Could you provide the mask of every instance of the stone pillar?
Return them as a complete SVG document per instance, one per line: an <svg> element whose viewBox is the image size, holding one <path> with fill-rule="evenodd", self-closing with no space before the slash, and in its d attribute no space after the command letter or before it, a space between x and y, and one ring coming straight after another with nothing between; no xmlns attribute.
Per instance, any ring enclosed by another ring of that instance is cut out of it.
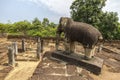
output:
<svg viewBox="0 0 120 80"><path fill-rule="evenodd" d="M25 52L25 39L22 39L22 51Z"/></svg>
<svg viewBox="0 0 120 80"><path fill-rule="evenodd" d="M40 36L38 39L37 45L37 49L36 53L37 55L37 59L40 59L41 55L40 52L41 54L41 45Z"/></svg>
<svg viewBox="0 0 120 80"><path fill-rule="evenodd" d="M43 46L44 42L42 38L41 40L41 52L43 52Z"/></svg>
<svg viewBox="0 0 120 80"><path fill-rule="evenodd" d="M15 57L18 53L18 51L17 42L13 42L12 44L14 49L14 51Z"/></svg>
<svg viewBox="0 0 120 80"><path fill-rule="evenodd" d="M8 58L8 64L10 65L14 65L15 63L14 50L13 46L9 46L8 49L8 54L7 52Z"/></svg>
<svg viewBox="0 0 120 80"><path fill-rule="evenodd" d="M75 43L74 42L70 42L70 53L74 53L75 49Z"/></svg>

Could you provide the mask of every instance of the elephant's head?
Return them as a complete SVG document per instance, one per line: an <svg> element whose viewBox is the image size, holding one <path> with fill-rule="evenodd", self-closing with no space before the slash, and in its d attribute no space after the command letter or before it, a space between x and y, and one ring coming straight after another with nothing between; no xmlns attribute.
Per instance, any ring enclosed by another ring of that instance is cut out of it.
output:
<svg viewBox="0 0 120 80"><path fill-rule="evenodd" d="M69 22L73 19L71 19L67 17L61 17L59 21L59 26L58 26L56 34L58 34L56 36L57 38L56 43L56 47L59 43L59 39L62 32L65 32L65 28L70 25L69 24Z"/></svg>
<svg viewBox="0 0 120 80"><path fill-rule="evenodd" d="M65 26L66 28L68 18L66 17L61 17L59 21L59 25L57 29L57 33L60 34L63 32L64 32Z"/></svg>
<svg viewBox="0 0 120 80"><path fill-rule="evenodd" d="M57 29L57 33L60 34L63 32L64 32L64 31L66 27L67 25L68 27L71 22L72 21L74 21L70 18L66 17L61 17L59 21L59 25Z"/></svg>

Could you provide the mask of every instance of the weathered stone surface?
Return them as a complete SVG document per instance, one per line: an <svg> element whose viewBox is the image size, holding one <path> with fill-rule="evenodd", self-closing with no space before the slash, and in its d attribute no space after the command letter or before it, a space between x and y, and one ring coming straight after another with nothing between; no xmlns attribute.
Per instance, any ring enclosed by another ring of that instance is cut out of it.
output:
<svg viewBox="0 0 120 80"><path fill-rule="evenodd" d="M73 53L69 55L67 55L65 51L55 51L52 53L52 57L59 59L72 64L79 66L81 66L94 73L98 75L99 73L100 75L103 64L103 59L97 58L99 57L94 57L93 59L89 60L84 60L84 56L79 54L80 55Z"/></svg>
<svg viewBox="0 0 120 80"><path fill-rule="evenodd" d="M43 59L44 60L40 63L39 64L33 74L33 76L30 76L32 77L28 79L31 80L95 80L90 78L92 77L89 77L89 74L85 75L87 74L84 75L83 73L84 76L80 76L79 73L80 75L83 69L79 67L75 66L77 65L68 64L64 62L56 60L51 59L51 55L49 55L53 53L51 52L47 52ZM80 69L77 69L78 68Z"/></svg>

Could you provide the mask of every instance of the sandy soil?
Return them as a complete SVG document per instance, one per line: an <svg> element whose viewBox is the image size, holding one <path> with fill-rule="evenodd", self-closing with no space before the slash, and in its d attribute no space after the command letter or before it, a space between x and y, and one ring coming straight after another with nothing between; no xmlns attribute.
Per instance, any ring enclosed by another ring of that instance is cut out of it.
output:
<svg viewBox="0 0 120 80"><path fill-rule="evenodd" d="M28 80L32 75L36 68L38 64L38 62L39 64L41 60L37 60L36 57L36 53L35 55L36 51L35 46L36 48L35 44L34 46L31 47L34 47L34 50L28 51L24 53L19 54L21 53L19 53L17 57L17 59L20 59L17 61L15 62L19 65L13 69L5 79L6 80ZM45 51L53 50L52 49L52 46L50 44L49 47L51 47L51 48L46 47L43 52L42 54L46 52ZM34 61L29 61L31 60L36 60ZM18 61L20 60L24 60L22 61ZM25 55L20 55L23 54Z"/></svg>
<svg viewBox="0 0 120 80"><path fill-rule="evenodd" d="M33 62L27 61L25 62L17 61L18 65L18 67L15 67L14 70L12 70L6 78L5 80L28 80L28 78L32 76L32 74L36 68L37 64L38 66L39 61L37 62Z"/></svg>
<svg viewBox="0 0 120 80"><path fill-rule="evenodd" d="M120 78L120 73L115 73L108 71L109 68L104 65L103 68L101 75L98 76L93 74L91 74L89 75L95 79L93 80L119 80Z"/></svg>
<svg viewBox="0 0 120 80"><path fill-rule="evenodd" d="M28 77L29 79L32 75L37 66L40 61L31 61L27 60L29 61L17 61L15 62L19 65L15 67L9 74L5 79L6 80L28 80ZM104 65L103 68L101 75L98 76L91 73L90 72L90 76L94 78L94 80L120 80L119 77L120 79L120 73L116 73L110 72L108 69L110 68ZM49 44L45 49L44 47L44 51L43 54L45 51L54 50L54 45L53 44ZM8 42L6 39L0 39L0 43L5 41ZM32 55L27 56L27 54L26 53L24 56L24 57L28 57ZM4 66L1 66L0 64L0 69L3 69ZM34 55L33 57L35 57Z"/></svg>

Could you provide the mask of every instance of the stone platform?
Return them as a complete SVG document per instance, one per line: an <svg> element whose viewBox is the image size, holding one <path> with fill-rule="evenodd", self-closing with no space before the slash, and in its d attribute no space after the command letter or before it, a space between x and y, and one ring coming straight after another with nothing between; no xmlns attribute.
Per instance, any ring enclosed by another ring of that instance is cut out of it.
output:
<svg viewBox="0 0 120 80"><path fill-rule="evenodd" d="M67 52L63 51L55 51L52 53L52 57L66 62L72 64L82 67L92 72L97 75L99 75L101 72L103 64L103 59L97 58L99 57L94 57L93 59L89 60L85 60L83 55L77 54L76 53L68 54Z"/></svg>

